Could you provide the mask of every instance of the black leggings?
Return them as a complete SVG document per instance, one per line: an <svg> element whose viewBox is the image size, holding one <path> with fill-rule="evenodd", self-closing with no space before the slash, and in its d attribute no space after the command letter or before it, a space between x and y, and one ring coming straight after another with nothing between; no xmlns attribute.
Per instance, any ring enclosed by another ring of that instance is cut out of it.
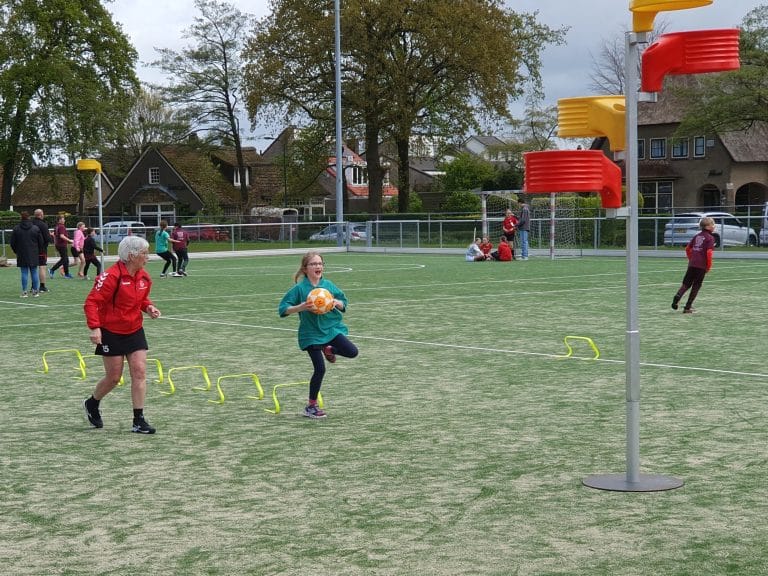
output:
<svg viewBox="0 0 768 576"><path fill-rule="evenodd" d="M326 345L315 345L309 346L306 350L312 360L314 371L310 380L309 397L310 400L316 400L322 384L326 369L325 358L323 352L325 346L330 345L335 354L348 358L355 358L358 354L358 349L345 335L338 335Z"/></svg>
<svg viewBox="0 0 768 576"><path fill-rule="evenodd" d="M67 252L67 245L63 246L57 246L56 249L58 252L60 257L59 260L51 269L52 272L55 272L58 268L63 267L65 275L69 275L69 256Z"/></svg>
<svg viewBox="0 0 768 576"><path fill-rule="evenodd" d="M162 253L158 253L158 255L165 260L165 264L162 271L162 274L166 274L168 268L172 266L173 272L175 273L177 269L177 260L173 253L168 251Z"/></svg>
<svg viewBox="0 0 768 576"><path fill-rule="evenodd" d="M681 286L676 294L677 300L680 300L690 288L690 292L685 306L686 310L691 308L703 283L706 273L705 269L689 267L686 272Z"/></svg>

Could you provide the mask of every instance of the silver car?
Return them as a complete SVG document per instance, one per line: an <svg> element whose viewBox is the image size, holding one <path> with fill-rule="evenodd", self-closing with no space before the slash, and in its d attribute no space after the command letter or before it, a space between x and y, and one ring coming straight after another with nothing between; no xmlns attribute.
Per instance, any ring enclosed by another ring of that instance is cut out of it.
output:
<svg viewBox="0 0 768 576"><path fill-rule="evenodd" d="M366 224L354 223L344 223L342 226L342 237L346 240L348 236L350 241L362 241L367 240ZM308 238L312 241L323 241L336 240L338 236L338 224L331 224Z"/></svg>
<svg viewBox="0 0 768 576"><path fill-rule="evenodd" d="M678 214L665 225L664 236L664 245L668 246L685 245L700 231L699 223L702 218L707 217L713 218L716 226L713 234L716 246L756 246L758 241L757 233L736 217L729 213L723 212L692 212Z"/></svg>

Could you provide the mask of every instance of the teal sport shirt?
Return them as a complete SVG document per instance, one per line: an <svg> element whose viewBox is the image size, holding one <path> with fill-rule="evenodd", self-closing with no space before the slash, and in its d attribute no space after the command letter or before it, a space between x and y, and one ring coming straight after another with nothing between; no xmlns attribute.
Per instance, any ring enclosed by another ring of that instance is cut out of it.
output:
<svg viewBox="0 0 768 576"><path fill-rule="evenodd" d="M159 254L169 251L168 245L170 236L166 230L158 229L155 236L156 249L156 253Z"/></svg>
<svg viewBox="0 0 768 576"><path fill-rule="evenodd" d="M299 312L298 344L300 349L304 350L313 345L326 345L339 334L348 335L348 327L342 322L343 314L339 309L335 308L322 316L308 311ZM280 317L285 317L287 308L297 305L305 301L309 293L315 288L323 288L329 291L335 299L343 302L343 310L346 311L347 305L347 299L344 293L334 284L322 277L317 286L313 286L305 276L289 290L283 297L279 305L278 310Z"/></svg>

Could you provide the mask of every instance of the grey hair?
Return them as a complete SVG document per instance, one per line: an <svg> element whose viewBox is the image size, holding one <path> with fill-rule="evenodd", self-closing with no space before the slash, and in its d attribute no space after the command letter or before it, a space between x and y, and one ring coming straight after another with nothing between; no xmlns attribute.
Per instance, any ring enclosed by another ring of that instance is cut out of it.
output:
<svg viewBox="0 0 768 576"><path fill-rule="evenodd" d="M130 235L122 239L118 247L118 258L126 264L130 256L136 257L143 251L147 250L149 246L147 240L140 236Z"/></svg>

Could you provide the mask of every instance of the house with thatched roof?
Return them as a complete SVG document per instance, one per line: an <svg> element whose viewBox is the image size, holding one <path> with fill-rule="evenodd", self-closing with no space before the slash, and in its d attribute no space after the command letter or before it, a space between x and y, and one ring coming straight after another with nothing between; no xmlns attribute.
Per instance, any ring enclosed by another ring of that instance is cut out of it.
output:
<svg viewBox="0 0 768 576"><path fill-rule="evenodd" d="M238 216L243 213L239 177L234 150L227 148L206 149L192 144L150 145L136 158L132 159L124 153L107 153L101 160L102 209L105 220L130 218L144 221L147 225L154 226L162 219L173 221L178 217L207 211L230 216ZM66 213L93 216L99 211L92 174L78 173L75 167L37 167L17 186L12 201L15 211L41 208L48 214ZM268 197L275 192L276 169L270 164L262 161L254 148L243 148L246 167L246 184L250 194L249 204L258 203L261 197Z"/></svg>

